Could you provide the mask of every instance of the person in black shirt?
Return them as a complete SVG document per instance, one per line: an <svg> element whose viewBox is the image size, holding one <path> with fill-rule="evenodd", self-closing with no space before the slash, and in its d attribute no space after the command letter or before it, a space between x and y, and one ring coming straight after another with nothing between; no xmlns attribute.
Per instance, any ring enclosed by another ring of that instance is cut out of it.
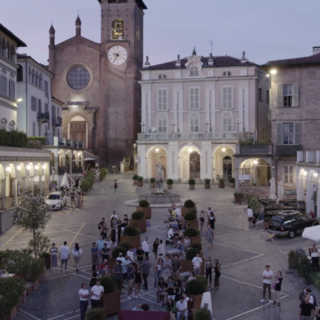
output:
<svg viewBox="0 0 320 320"><path fill-rule="evenodd" d="M125 227L129 225L129 220L127 215L125 213L124 217L123 221L124 219L123 225L124 223L124 227Z"/></svg>
<svg viewBox="0 0 320 320"><path fill-rule="evenodd" d="M141 247L141 245L139 245L137 250L136 253L137 257L137 261L138 263L142 263L143 262L144 252Z"/></svg>
<svg viewBox="0 0 320 320"><path fill-rule="evenodd" d="M152 252L154 253L155 257L155 261L156 261L158 260L157 255L158 248L159 244L159 240L160 239L156 238L152 246Z"/></svg>
<svg viewBox="0 0 320 320"><path fill-rule="evenodd" d="M104 260L105 259L109 260L109 251L110 251L107 247L107 242L106 244L105 242L104 247L101 251L102 259L103 262Z"/></svg>
<svg viewBox="0 0 320 320"><path fill-rule="evenodd" d="M167 283L165 282L163 277L160 277L158 283L158 288L156 294L157 298L157 302L162 301L160 300L164 301L165 299L165 290L167 287ZM162 302L163 304L164 306L164 302Z"/></svg>
<svg viewBox="0 0 320 320"><path fill-rule="evenodd" d="M169 299L170 297L174 302L175 298L175 286L174 282L173 277L169 276L171 277L168 278L167 287L165 291L166 293L166 298L165 300ZM163 302L166 303L166 301Z"/></svg>
<svg viewBox="0 0 320 320"><path fill-rule="evenodd" d="M299 313L300 319L306 320L309 319L313 319L314 313L314 306L312 304L308 303L302 303L300 304Z"/></svg>

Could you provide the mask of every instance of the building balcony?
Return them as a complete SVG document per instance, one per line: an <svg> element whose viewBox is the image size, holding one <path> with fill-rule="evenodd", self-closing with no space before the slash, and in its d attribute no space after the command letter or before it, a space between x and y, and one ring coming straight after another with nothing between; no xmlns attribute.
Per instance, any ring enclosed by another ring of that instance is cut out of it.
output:
<svg viewBox="0 0 320 320"><path fill-rule="evenodd" d="M59 117L54 117L52 121L53 128L54 127L58 127L62 125L62 118L58 116Z"/></svg>
<svg viewBox="0 0 320 320"><path fill-rule="evenodd" d="M72 169L72 173L75 174L79 173L83 173L83 167L77 166L73 166Z"/></svg>
<svg viewBox="0 0 320 320"><path fill-rule="evenodd" d="M297 155L297 151L301 151L303 150L301 145L276 145L275 151L276 155L277 156L295 156Z"/></svg>
<svg viewBox="0 0 320 320"><path fill-rule="evenodd" d="M257 155L261 155L266 154L271 155L272 153L272 146L271 144L265 145L251 144L253 145L237 145L236 150L236 154L245 155L250 155L252 156Z"/></svg>
<svg viewBox="0 0 320 320"><path fill-rule="evenodd" d="M244 140L249 140L253 138L253 133L247 132L206 132L202 133L197 133L138 133L138 142L157 141L162 141L167 142L165 141L186 140L190 141L204 140L222 142L231 142L238 143L239 139Z"/></svg>
<svg viewBox="0 0 320 320"><path fill-rule="evenodd" d="M49 122L50 118L50 116L48 112L44 112L46 113L38 113L38 117L37 115L38 121L40 123L45 123Z"/></svg>
<svg viewBox="0 0 320 320"><path fill-rule="evenodd" d="M65 166L59 166L58 169L58 175L64 175L67 171L67 167Z"/></svg>

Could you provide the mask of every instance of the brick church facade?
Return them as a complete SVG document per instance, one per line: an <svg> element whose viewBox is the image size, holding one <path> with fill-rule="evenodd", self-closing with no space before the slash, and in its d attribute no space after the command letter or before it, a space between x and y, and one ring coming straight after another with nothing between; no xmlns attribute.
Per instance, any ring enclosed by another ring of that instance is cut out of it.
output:
<svg viewBox="0 0 320 320"><path fill-rule="evenodd" d="M103 161L109 164L116 164L125 157L134 158L134 144L140 124L141 89L138 83L140 70L143 63L143 20L146 7L142 0L98 0L101 7L101 43L96 43L81 36L81 21L79 16L76 21L76 35L61 43L55 45L55 31L52 25L50 29L49 60L49 70L55 74L52 86L53 96L64 102L66 106L63 112L63 120L62 129L64 138L85 141L86 148L100 155Z"/></svg>

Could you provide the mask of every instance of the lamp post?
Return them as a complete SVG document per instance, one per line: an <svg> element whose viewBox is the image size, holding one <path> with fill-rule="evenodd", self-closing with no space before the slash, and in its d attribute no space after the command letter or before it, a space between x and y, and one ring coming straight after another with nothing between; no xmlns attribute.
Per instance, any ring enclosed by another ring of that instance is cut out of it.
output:
<svg viewBox="0 0 320 320"><path fill-rule="evenodd" d="M146 133L145 132L146 123L142 122L141 124L142 128L142 133Z"/></svg>

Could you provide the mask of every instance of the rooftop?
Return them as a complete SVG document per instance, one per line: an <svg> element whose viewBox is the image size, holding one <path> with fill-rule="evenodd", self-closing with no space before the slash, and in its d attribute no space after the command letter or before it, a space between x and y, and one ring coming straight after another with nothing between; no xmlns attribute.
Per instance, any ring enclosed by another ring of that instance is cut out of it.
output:
<svg viewBox="0 0 320 320"><path fill-rule="evenodd" d="M311 64L316 64L320 63L320 53L309 56L297 58L287 59L279 60L269 61L263 66L273 66L288 65L292 65Z"/></svg>
<svg viewBox="0 0 320 320"><path fill-rule="evenodd" d="M137 5L141 8L144 9L148 9L144 2L142 1L144 0L136 0ZM109 3L118 3L127 2L126 0L109 0ZM101 4L101 0L97 0L100 2Z"/></svg>
<svg viewBox="0 0 320 320"><path fill-rule="evenodd" d="M21 40L16 36L9 30L0 23L0 31L1 31L11 38L12 39L17 43L17 47L27 47L27 45Z"/></svg>

